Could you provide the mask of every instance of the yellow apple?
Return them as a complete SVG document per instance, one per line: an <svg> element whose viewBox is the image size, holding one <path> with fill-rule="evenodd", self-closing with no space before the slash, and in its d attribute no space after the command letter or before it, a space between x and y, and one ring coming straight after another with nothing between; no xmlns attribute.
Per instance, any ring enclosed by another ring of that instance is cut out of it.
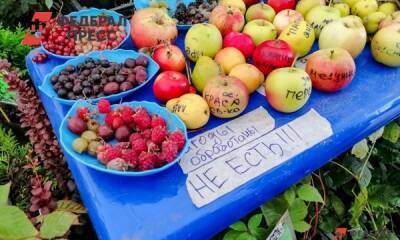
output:
<svg viewBox="0 0 400 240"><path fill-rule="evenodd" d="M350 13L350 8L348 4L344 3L337 3L333 5L333 7L339 10L342 18L343 17L344 17L349 15Z"/></svg>
<svg viewBox="0 0 400 240"><path fill-rule="evenodd" d="M395 24L390 26L380 29L374 36L371 42L372 55L376 61L388 66L395 67L400 67L400 24Z"/></svg>
<svg viewBox="0 0 400 240"><path fill-rule="evenodd" d="M378 4L376 0L359 0L353 5L351 9L351 13L360 17L363 18L374 12L376 12L378 9Z"/></svg>
<svg viewBox="0 0 400 240"><path fill-rule="evenodd" d="M314 29L305 21L296 22L291 24L283 30L281 34L279 35L278 39L286 41L291 47L298 57L304 56L310 51L315 40L315 36Z"/></svg>
<svg viewBox="0 0 400 240"><path fill-rule="evenodd" d="M397 10L397 5L393 2L385 2L387 3L383 3L378 7L378 11L387 14L385 15L389 15L391 14Z"/></svg>
<svg viewBox="0 0 400 240"><path fill-rule="evenodd" d="M251 21L246 24L243 30L243 33L250 35L254 43L257 45L267 40L271 40L276 38L277 34L277 30L273 24L265 20L260 19L256 19Z"/></svg>
<svg viewBox="0 0 400 240"><path fill-rule="evenodd" d="M312 8L307 14L305 19L314 29L316 38L318 38L321 31L327 24L331 22L340 18L340 12L338 9L328 6L319 6Z"/></svg>
<svg viewBox="0 0 400 240"><path fill-rule="evenodd" d="M246 6L244 2L242 1L244 0L220 0L219 3L219 5L226 6L230 6L238 8L242 13L244 15L246 11Z"/></svg>
<svg viewBox="0 0 400 240"><path fill-rule="evenodd" d="M323 0L300 0L297 4L295 10L301 13L303 16L304 17L307 15L308 11L312 9L312 8L317 6L321 6L325 5L325 1Z"/></svg>
<svg viewBox="0 0 400 240"><path fill-rule="evenodd" d="M215 56L215 61L221 66L224 71L225 74L228 74L231 70L231 69L237 65L241 64L246 63L246 60L243 54L238 49L231 47L221 49Z"/></svg>
<svg viewBox="0 0 400 240"><path fill-rule="evenodd" d="M277 69L271 72L268 76L265 83L265 87L266 97L269 103L272 107L278 111L288 113L294 112L298 110L304 106L308 100L311 94L312 90L312 85L311 80L309 76L303 69L291 67L283 68Z"/></svg>
<svg viewBox="0 0 400 240"><path fill-rule="evenodd" d="M349 7L351 7L358 1L360 0L343 0L341 1L349 5Z"/></svg>
<svg viewBox="0 0 400 240"><path fill-rule="evenodd" d="M225 74L224 73L224 72L220 65L208 56L200 56L196 63L194 68L192 72L192 83L195 88L200 92L202 92L204 88L207 83L207 81L215 77L216 76Z"/></svg>
<svg viewBox="0 0 400 240"><path fill-rule="evenodd" d="M249 92L249 93L253 93L264 81L264 76L262 72L256 67L253 65L245 63L246 64L240 64L233 67L229 74L229 76L236 77L242 81L246 86Z"/></svg>
<svg viewBox="0 0 400 240"><path fill-rule="evenodd" d="M166 107L169 111L175 113L185 124L188 129L197 129L202 127L208 122L210 115L210 110L208 105L206 101L200 96L196 94L189 93L185 94L178 98L172 99L167 102Z"/></svg>
<svg viewBox="0 0 400 240"><path fill-rule="evenodd" d="M365 46L367 41L367 34L362 22L362 21L358 16L350 15L334 21L325 26L322 30L320 36L319 41L319 45L320 49L335 48L342 48L346 50L355 58L361 53Z"/></svg>
<svg viewBox="0 0 400 240"><path fill-rule="evenodd" d="M366 16L363 20L364 25L366 29L367 33L372 34L376 32L378 30L380 22L384 20L386 17L386 15L382 12L378 12L380 11L369 14L367 17Z"/></svg>
<svg viewBox="0 0 400 240"><path fill-rule="evenodd" d="M247 22L257 19L262 19L266 20L270 22L273 22L274 19L276 14L274 9L270 6L267 4L262 3L258 3L258 4L251 5L247 10L245 15L246 21Z"/></svg>

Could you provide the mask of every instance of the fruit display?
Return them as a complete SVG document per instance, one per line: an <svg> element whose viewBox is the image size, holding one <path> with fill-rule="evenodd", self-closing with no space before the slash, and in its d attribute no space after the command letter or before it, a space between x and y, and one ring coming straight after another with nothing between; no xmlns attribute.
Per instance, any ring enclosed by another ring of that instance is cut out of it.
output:
<svg viewBox="0 0 400 240"><path fill-rule="evenodd" d="M217 1L215 0L212 0L208 1L196 1L191 3L187 6L183 3L179 3L176 8L174 15L172 17L176 19L178 24L181 25L188 25L206 22L208 19L210 15L212 10L217 6Z"/></svg>
<svg viewBox="0 0 400 240"><path fill-rule="evenodd" d="M144 56L140 56L135 59L131 58L127 58L123 63L112 62L105 59L96 59L88 57L82 62L76 65L69 64L58 73L51 76L50 79L52 86L54 90L60 98L72 100L97 98L111 95L130 90L131 89L144 83L148 78L147 65L148 67L148 58Z"/></svg>
<svg viewBox="0 0 400 240"><path fill-rule="evenodd" d="M72 134L74 139L71 144L72 149L75 153L86 155L85 157L95 158L108 169L119 171L127 171L142 172L162 167L174 161L187 144L186 131L170 125L168 119L157 114L152 114L144 107L139 105L134 107L129 104L124 105L112 106L108 101L104 99L98 102L97 107L89 104L77 107L71 115L66 121L66 127Z"/></svg>
<svg viewBox="0 0 400 240"><path fill-rule="evenodd" d="M235 7L219 5L213 9L209 18L209 22L217 27L223 36L227 35L231 32L239 32L243 29L245 22L245 21L244 17L242 13L239 9Z"/></svg>
<svg viewBox="0 0 400 240"><path fill-rule="evenodd" d="M123 16L108 10L102 11L95 9L88 9L62 17L68 19L65 23L59 18L54 18L49 21L43 29L40 36L44 50L57 55L67 57L71 57L85 54L91 51L99 50L114 49L120 46L123 41L127 39L127 30L129 30L129 26L124 24L119 23L119 17ZM90 12L94 12L98 13L94 22L89 24L80 24L79 19L80 15L87 17ZM101 20L109 17L113 17L115 22L114 26L108 21ZM70 18L79 12L79 15L74 19Z"/></svg>
<svg viewBox="0 0 400 240"><path fill-rule="evenodd" d="M298 12L294 10L290 9L289 9L279 12L275 17L273 23L279 35L288 25L289 25L292 23L302 21L304 20L303 16Z"/></svg>

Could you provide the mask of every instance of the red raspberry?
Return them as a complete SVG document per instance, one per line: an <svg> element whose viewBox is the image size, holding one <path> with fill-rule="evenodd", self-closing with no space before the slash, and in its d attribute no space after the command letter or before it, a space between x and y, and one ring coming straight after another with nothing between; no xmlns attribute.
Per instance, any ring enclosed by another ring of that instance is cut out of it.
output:
<svg viewBox="0 0 400 240"><path fill-rule="evenodd" d="M134 140L141 139L142 139L142 137L140 133L132 133L129 138L129 142L131 142L131 144Z"/></svg>
<svg viewBox="0 0 400 240"><path fill-rule="evenodd" d="M77 117L83 120L87 120L89 111L90 110L86 107L79 107L76 109Z"/></svg>
<svg viewBox="0 0 400 240"><path fill-rule="evenodd" d="M118 116L116 118L115 116L112 123L112 127L115 129L119 129L118 128L124 125L124 122L122 118Z"/></svg>
<svg viewBox="0 0 400 240"><path fill-rule="evenodd" d="M171 141L164 141L161 148L162 148L161 152L159 156L160 160L162 160L168 163L173 161L176 157L178 152L178 146L175 142Z"/></svg>
<svg viewBox="0 0 400 240"><path fill-rule="evenodd" d="M113 125L114 117L115 119L118 115L114 112L109 112L111 113L107 113L104 120L106 124L112 127Z"/></svg>
<svg viewBox="0 0 400 240"><path fill-rule="evenodd" d="M178 150L182 150L185 144L186 140L186 139L182 131L181 130L177 130L171 133L170 134L168 138L169 140L174 142L177 143L178 149Z"/></svg>
<svg viewBox="0 0 400 240"><path fill-rule="evenodd" d="M153 115L151 121L151 126L152 128L156 128L158 126L166 127L167 124L166 124L165 120L161 117L157 115Z"/></svg>
<svg viewBox="0 0 400 240"><path fill-rule="evenodd" d="M132 148L136 153L140 154L142 152L147 152L148 148L147 147L146 141L143 139L137 139L131 142Z"/></svg>
<svg viewBox="0 0 400 240"><path fill-rule="evenodd" d="M146 110L142 107L140 108L138 108L136 112L133 116L133 119L139 130L144 130L150 127L151 125L151 118Z"/></svg>
<svg viewBox="0 0 400 240"><path fill-rule="evenodd" d="M105 99L102 99L98 102L97 106L100 113L110 113L111 111L111 105L109 101Z"/></svg>
<svg viewBox="0 0 400 240"><path fill-rule="evenodd" d="M121 117L126 124L134 123L133 118L133 116L134 112L132 108L128 106L123 106L121 109Z"/></svg>
<svg viewBox="0 0 400 240"><path fill-rule="evenodd" d="M105 152L107 150L112 148L112 145L110 144L104 144L106 145L102 145L98 146L97 151L98 152Z"/></svg>
<svg viewBox="0 0 400 240"><path fill-rule="evenodd" d="M165 139L168 133L165 127L161 126L156 126L158 127L153 128L151 132L151 141L155 143L156 144L161 144Z"/></svg>
<svg viewBox="0 0 400 240"><path fill-rule="evenodd" d="M116 148L122 151L122 150L127 149L131 148L130 147L130 142L119 142L113 147Z"/></svg>
<svg viewBox="0 0 400 240"><path fill-rule="evenodd" d="M110 161L116 158L117 158L121 157L122 153L120 149L114 148L110 148L103 152L104 154L104 162L108 163Z"/></svg>
<svg viewBox="0 0 400 240"><path fill-rule="evenodd" d="M157 156L155 154L146 152L143 152L139 155L138 160L138 170L140 171L144 171L152 169L155 167L155 164L157 160Z"/></svg>
<svg viewBox="0 0 400 240"><path fill-rule="evenodd" d="M141 133L142 139L143 137L146 141L147 140L151 139L152 130L151 129L147 129L145 130Z"/></svg>
<svg viewBox="0 0 400 240"><path fill-rule="evenodd" d="M159 152L160 150L160 149L159 145L150 140L147 140L146 145L147 143L148 152Z"/></svg>
<svg viewBox="0 0 400 240"><path fill-rule="evenodd" d="M135 168L137 164L138 159L138 155L135 151L131 150L126 151L128 152L123 153L121 158L125 160L124 161L128 163L131 168Z"/></svg>

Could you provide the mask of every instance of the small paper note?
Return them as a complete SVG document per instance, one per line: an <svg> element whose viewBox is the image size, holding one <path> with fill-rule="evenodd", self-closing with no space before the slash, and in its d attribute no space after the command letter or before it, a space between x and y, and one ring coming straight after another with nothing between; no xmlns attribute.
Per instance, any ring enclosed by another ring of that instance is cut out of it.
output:
<svg viewBox="0 0 400 240"><path fill-rule="evenodd" d="M264 125L268 129L259 128L259 124L255 117L262 114L259 113L266 110L261 108L198 136L195 139L196 148L192 145L190 150L180 164L184 171L188 176L186 182L187 189L193 202L197 207L201 207L213 201L271 169L281 164L332 135L332 129L330 123L324 118L319 115L315 110L311 110L302 116L283 126L272 131L269 131L273 125ZM216 134L217 129L220 131L225 130L226 135L217 141ZM206 144L199 145L200 138L209 140L207 141L201 141ZM265 118L265 113L262 122L266 122L270 117ZM215 146L218 146L218 150L213 151ZM228 145L229 139L233 144ZM239 131L232 132L239 127ZM212 144L207 144L207 142L212 142Z"/></svg>

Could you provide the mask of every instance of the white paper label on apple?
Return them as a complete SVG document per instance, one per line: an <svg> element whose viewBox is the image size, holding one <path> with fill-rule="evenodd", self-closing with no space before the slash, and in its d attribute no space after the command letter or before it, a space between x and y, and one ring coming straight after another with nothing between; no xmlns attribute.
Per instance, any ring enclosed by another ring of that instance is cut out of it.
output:
<svg viewBox="0 0 400 240"><path fill-rule="evenodd" d="M237 148L237 147L250 142L269 132L275 128L275 121L263 107L260 107L252 111L226 123L202 133L191 139L191 144L188 151L179 163L185 174L200 168Z"/></svg>
<svg viewBox="0 0 400 240"><path fill-rule="evenodd" d="M212 160L207 160L207 156L205 155L199 167L194 168L191 164L186 162L194 156L192 150L186 158L180 163L184 168L187 175L186 186L193 203L198 207L206 205L237 188L247 182L255 178L310 148L331 136L333 132L329 122L312 109L307 113L302 116L283 126L272 131L262 132L255 131L255 137L250 141L245 141L224 153L212 158ZM229 123L224 126L232 126ZM243 125L251 126L247 123ZM245 127L241 124L241 128Z"/></svg>

